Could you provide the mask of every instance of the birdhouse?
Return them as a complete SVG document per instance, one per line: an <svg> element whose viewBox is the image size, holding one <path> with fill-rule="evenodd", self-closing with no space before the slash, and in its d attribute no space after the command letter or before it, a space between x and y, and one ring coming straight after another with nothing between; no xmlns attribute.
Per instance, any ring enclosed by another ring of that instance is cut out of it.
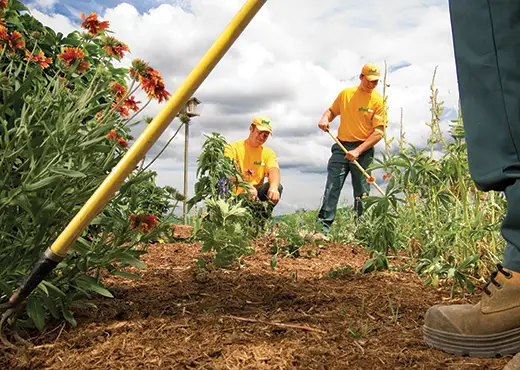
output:
<svg viewBox="0 0 520 370"><path fill-rule="evenodd" d="M197 116L201 116L199 115L201 114L196 111L197 106L201 103L196 97L191 97L187 102L184 108L184 114L191 118L192 117Z"/></svg>

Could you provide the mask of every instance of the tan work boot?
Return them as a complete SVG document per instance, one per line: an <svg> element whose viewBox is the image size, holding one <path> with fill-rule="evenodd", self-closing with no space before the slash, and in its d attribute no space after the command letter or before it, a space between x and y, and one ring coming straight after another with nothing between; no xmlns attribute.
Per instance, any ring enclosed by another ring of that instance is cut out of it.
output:
<svg viewBox="0 0 520 370"><path fill-rule="evenodd" d="M423 329L424 340L426 344L452 354L474 357L495 357L520 352L520 273L511 271L497 264L498 270L493 273L490 280L484 288L481 301L475 305L468 304L447 306L437 305L429 308L426 314Z"/></svg>

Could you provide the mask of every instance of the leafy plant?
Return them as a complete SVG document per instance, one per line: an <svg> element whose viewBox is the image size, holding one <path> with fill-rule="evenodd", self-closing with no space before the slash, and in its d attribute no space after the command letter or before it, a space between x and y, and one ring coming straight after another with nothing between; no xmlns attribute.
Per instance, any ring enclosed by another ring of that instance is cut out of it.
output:
<svg viewBox="0 0 520 370"><path fill-rule="evenodd" d="M251 254L253 250L250 243L248 230L241 225L241 219L246 217L247 209L241 206L240 202L233 204L222 199L207 199L206 202L208 213L202 222L202 226L199 232L198 237L203 245L202 252L215 252L213 262L218 267L230 267L237 260L244 256Z"/></svg>
<svg viewBox="0 0 520 370"><path fill-rule="evenodd" d="M106 35L108 23L100 22L95 15L82 24L88 33L73 32L66 36L44 26L29 14L18 0L10 0L0 16L0 182L0 301L6 301L34 264L127 151L132 138L129 134L131 125L140 122L135 118L140 110L133 94L141 87L150 98L161 101L168 96L159 73L140 60L134 60L131 70L115 67L113 63L129 50L123 43ZM145 244L158 238L168 225L161 221L166 207L174 206L175 190L156 187L153 173L147 171L132 174L107 206L93 221L74 245L71 252L36 289L27 301L26 310L14 325L43 329L47 318L64 319L74 326L73 306L93 307L85 301L97 293L110 298L111 294L103 285L102 278L108 273L133 278L138 277L125 271L128 266L145 267L139 258L146 251ZM17 42L7 42L6 37Z"/></svg>

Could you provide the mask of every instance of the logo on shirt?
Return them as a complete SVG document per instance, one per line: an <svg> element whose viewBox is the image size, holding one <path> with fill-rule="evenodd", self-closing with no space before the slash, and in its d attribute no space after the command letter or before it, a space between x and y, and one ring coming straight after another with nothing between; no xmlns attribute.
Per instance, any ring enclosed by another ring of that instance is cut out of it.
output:
<svg viewBox="0 0 520 370"><path fill-rule="evenodd" d="M358 110L364 112L369 112L369 108L360 107Z"/></svg>
<svg viewBox="0 0 520 370"><path fill-rule="evenodd" d="M264 163L260 161L256 161L252 163L255 165L262 166L264 165Z"/></svg>

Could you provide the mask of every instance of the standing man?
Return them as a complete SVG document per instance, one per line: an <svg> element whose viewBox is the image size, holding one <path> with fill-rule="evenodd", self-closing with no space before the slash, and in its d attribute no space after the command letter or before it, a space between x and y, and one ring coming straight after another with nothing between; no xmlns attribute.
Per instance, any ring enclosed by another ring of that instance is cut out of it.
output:
<svg viewBox="0 0 520 370"><path fill-rule="evenodd" d="M247 187L243 189L239 189L239 192L246 191L250 194L251 198L263 201L269 201L271 209L279 202L283 188L280 182L280 169L274 151L264 145L268 138L272 133L272 123L270 119L266 117L257 116L253 120L249 128L249 137L244 140L237 141L227 145L224 152L225 156L229 157L235 160L239 166L243 181L248 183ZM268 181L264 182L266 176Z"/></svg>
<svg viewBox="0 0 520 370"><path fill-rule="evenodd" d="M384 127L383 118L383 97L375 90L380 77L380 68L372 62L363 66L360 76L360 85L348 88L340 92L333 104L324 113L318 124L319 128L325 132L329 130L331 122L339 115L341 119L338 131L338 138L350 153L346 155L336 142L331 149L332 154L329 160L327 170L328 174L321 208L318 215L318 223L322 225L324 233L328 233L336 215L338 200L347 175L351 173L354 198L354 207L360 217L363 212L363 205L360 199L370 193L370 187L362 173L351 161L356 160L365 170L372 163L374 152L373 146L380 141Z"/></svg>
<svg viewBox="0 0 520 370"><path fill-rule="evenodd" d="M520 0L491 1L487 0L450 0L450 10L459 87L465 129L470 172L478 188L485 191L504 191L509 205L502 226L502 234L507 242L503 259L483 290L481 301L475 305L468 304L447 306L439 305L430 308L426 314L423 330L425 342L429 345L454 354L484 357L492 357L520 352L520 68Z"/></svg>

